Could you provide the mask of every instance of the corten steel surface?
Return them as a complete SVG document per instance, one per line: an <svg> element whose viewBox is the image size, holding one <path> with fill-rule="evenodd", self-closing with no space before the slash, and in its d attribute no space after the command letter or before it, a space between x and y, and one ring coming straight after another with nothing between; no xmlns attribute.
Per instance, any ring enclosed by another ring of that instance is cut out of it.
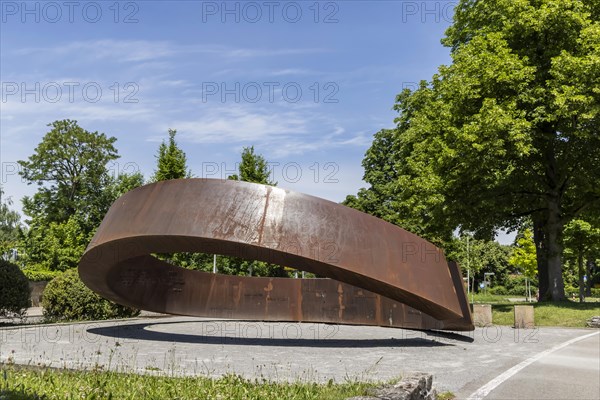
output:
<svg viewBox="0 0 600 400"><path fill-rule="evenodd" d="M79 264L79 273L85 284L104 297L125 305L147 310L172 314L274 321L303 321L432 329L473 330L473 323L460 273L456 264L447 262L442 252L430 243L398 227L366 214L326 200L269 186L228 180L188 179L159 182L138 188L125 194L112 205ZM332 279L300 279L241 277L187 270L156 259L151 253L204 252L264 261L308 271Z"/></svg>

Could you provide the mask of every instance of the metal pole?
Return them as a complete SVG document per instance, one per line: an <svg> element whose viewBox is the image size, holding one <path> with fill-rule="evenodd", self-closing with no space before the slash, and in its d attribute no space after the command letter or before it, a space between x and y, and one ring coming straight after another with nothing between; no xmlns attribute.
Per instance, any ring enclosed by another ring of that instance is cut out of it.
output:
<svg viewBox="0 0 600 400"><path fill-rule="evenodd" d="M484 273L484 294L487 295L487 277Z"/></svg>
<svg viewBox="0 0 600 400"><path fill-rule="evenodd" d="M469 244L469 240L470 238L467 234L467 267L470 277L470 259ZM470 290L471 300L471 304L475 303L474 302L473 290ZM471 283L469 280L469 288L471 284ZM474 276L473 278L473 284L474 282Z"/></svg>
<svg viewBox="0 0 600 400"><path fill-rule="evenodd" d="M470 269L467 268L467 283L468 299L470 296Z"/></svg>
<svg viewBox="0 0 600 400"><path fill-rule="evenodd" d="M217 269L216 262L217 258L216 254L214 254L213 267L213 273L217 273Z"/></svg>

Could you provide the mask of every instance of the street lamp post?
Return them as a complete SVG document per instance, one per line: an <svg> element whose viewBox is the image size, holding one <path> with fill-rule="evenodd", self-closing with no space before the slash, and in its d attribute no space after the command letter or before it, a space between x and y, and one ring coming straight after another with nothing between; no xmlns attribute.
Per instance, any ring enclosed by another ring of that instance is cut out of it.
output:
<svg viewBox="0 0 600 400"><path fill-rule="evenodd" d="M495 275L495 273L491 272L487 272L489 273L484 273L484 284L485 294L487 294L487 291L488 283L491 282L488 278L491 276Z"/></svg>

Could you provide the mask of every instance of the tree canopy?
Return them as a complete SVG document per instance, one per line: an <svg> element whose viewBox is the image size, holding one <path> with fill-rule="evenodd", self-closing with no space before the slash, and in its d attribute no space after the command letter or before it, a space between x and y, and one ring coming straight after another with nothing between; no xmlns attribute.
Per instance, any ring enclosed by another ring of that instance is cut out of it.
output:
<svg viewBox="0 0 600 400"><path fill-rule="evenodd" d="M510 258L510 263L517 268L526 276L531 279L535 278L537 274L537 266L536 249L531 230L525 229L516 239L516 245L512 255Z"/></svg>
<svg viewBox="0 0 600 400"><path fill-rule="evenodd" d="M25 214L31 218L41 218L46 223L67 221L69 217L77 212L87 212L86 219L91 219L91 225L99 223L103 215L97 215L98 201L103 199L103 191L110 178L107 169L107 163L118 158L118 153L114 145L116 138L107 136L103 133L90 132L82 128L73 120L62 120L48 124L52 128L44 137L28 160L18 161L22 168L20 174L28 183L38 185L38 192L32 197L23 198L23 209Z"/></svg>

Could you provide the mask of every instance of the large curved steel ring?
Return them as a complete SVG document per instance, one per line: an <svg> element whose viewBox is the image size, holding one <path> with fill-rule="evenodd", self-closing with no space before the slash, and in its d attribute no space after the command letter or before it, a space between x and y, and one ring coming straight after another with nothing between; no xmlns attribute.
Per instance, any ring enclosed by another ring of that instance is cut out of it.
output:
<svg viewBox="0 0 600 400"><path fill-rule="evenodd" d="M121 304L147 310L172 314L271 321L303 321L431 329L473 330L473 323L460 273L456 264L447 262L441 250L421 238L387 222L347 207L323 199L270 186L228 180L187 179L158 182L127 192L113 204L79 263L80 277L86 285L104 297ZM262 278L216 274L184 269L155 258L152 253L199 252L234 256L292 267L332 279Z"/></svg>

